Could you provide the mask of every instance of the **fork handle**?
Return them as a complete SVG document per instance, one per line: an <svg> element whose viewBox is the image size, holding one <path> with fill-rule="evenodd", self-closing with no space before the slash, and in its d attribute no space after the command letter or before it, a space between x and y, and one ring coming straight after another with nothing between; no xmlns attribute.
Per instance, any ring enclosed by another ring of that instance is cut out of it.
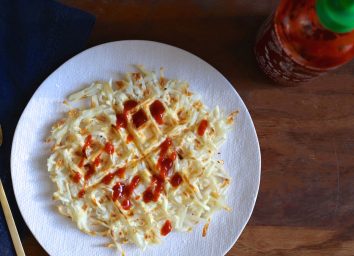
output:
<svg viewBox="0 0 354 256"><path fill-rule="evenodd" d="M1 180L0 181L0 199L2 207L5 217L10 233L14 246L17 256L25 256L25 254L15 223L8 202Z"/></svg>

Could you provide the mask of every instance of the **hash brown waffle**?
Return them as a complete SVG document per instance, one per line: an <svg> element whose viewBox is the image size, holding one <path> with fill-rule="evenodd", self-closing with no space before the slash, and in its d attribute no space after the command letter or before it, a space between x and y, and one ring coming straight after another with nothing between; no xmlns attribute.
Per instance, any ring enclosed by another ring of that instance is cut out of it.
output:
<svg viewBox="0 0 354 256"><path fill-rule="evenodd" d="M161 69L159 77L153 72L147 71L141 66L137 66L139 72L127 73L124 80L113 82L95 82L89 87L70 96L67 100L74 102L81 100L89 101L89 107L78 109L65 102L71 108L66 118L54 125L48 140L54 144L51 155L48 160L48 170L52 180L58 187L52 198L58 202L58 208L60 213L71 218L83 232L93 235L97 234L110 237L112 241L108 246L118 248L121 252L123 243L133 243L144 249L147 245L157 243L172 230L189 231L199 222L205 223L202 236L205 236L212 214L219 209L229 210L224 201L226 191L231 179L224 170L222 161L212 158L226 138L226 131L232 127L236 111L224 117L218 107L211 111L189 91L188 82L166 79Z"/></svg>

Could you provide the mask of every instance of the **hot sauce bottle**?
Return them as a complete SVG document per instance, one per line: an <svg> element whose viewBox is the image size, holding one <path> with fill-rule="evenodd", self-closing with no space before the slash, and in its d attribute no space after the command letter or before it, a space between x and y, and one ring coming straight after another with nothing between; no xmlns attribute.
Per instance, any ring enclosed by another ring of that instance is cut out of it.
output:
<svg viewBox="0 0 354 256"><path fill-rule="evenodd" d="M281 0L279 5L275 11L265 22L262 26L257 36L255 48L254 48L257 61L263 72L270 78L276 82L286 85L294 85L306 82L318 76L336 68L350 61L354 56L354 0Z"/></svg>

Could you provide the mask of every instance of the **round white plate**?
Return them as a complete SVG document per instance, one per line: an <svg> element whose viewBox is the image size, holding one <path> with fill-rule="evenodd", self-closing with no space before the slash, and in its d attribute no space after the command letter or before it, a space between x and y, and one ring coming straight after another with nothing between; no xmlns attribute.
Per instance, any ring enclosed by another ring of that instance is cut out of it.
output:
<svg viewBox="0 0 354 256"><path fill-rule="evenodd" d="M135 70L133 64L142 64L149 70L159 71L159 67L164 67L166 77L189 81L192 91L200 94L203 101L209 108L217 105L228 114L236 109L240 111L233 129L229 132L227 140L222 147L219 158L225 160L225 168L232 177L232 181L228 190L227 201L233 212L222 211L215 214L212 220L206 237L202 237L202 222L190 233L172 232L160 244L149 248L144 252L134 246L123 246L127 255L160 255L164 256L191 255L216 256L225 254L236 241L249 219L254 206L258 191L260 179L260 153L258 140L252 120L245 105L233 87L216 69L196 56L178 48L159 43L147 41L119 41L96 46L77 55L62 65L41 84L26 107L18 123L13 141L11 159L12 181L17 202L23 217L33 234L46 251L51 255L87 255L117 255L115 250L102 247L109 240L101 237L92 237L79 231L71 221L58 213L51 199L55 186L51 181L47 172L46 161L50 153L50 146L44 142L49 133L51 125L62 117L67 109L62 103L67 96L96 80L118 79L122 73Z"/></svg>

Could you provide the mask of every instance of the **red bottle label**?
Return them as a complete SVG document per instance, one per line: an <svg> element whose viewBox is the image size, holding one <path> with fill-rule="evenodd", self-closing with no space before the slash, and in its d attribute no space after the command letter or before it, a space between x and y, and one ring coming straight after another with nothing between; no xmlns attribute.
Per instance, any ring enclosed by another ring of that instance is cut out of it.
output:
<svg viewBox="0 0 354 256"><path fill-rule="evenodd" d="M289 85L293 85L306 82L324 73L326 70L315 70L295 62L293 58L288 54L286 53L281 44L277 35L274 24L274 15L270 15L261 28L256 40L255 53L258 64L265 74L273 80L279 83Z"/></svg>

